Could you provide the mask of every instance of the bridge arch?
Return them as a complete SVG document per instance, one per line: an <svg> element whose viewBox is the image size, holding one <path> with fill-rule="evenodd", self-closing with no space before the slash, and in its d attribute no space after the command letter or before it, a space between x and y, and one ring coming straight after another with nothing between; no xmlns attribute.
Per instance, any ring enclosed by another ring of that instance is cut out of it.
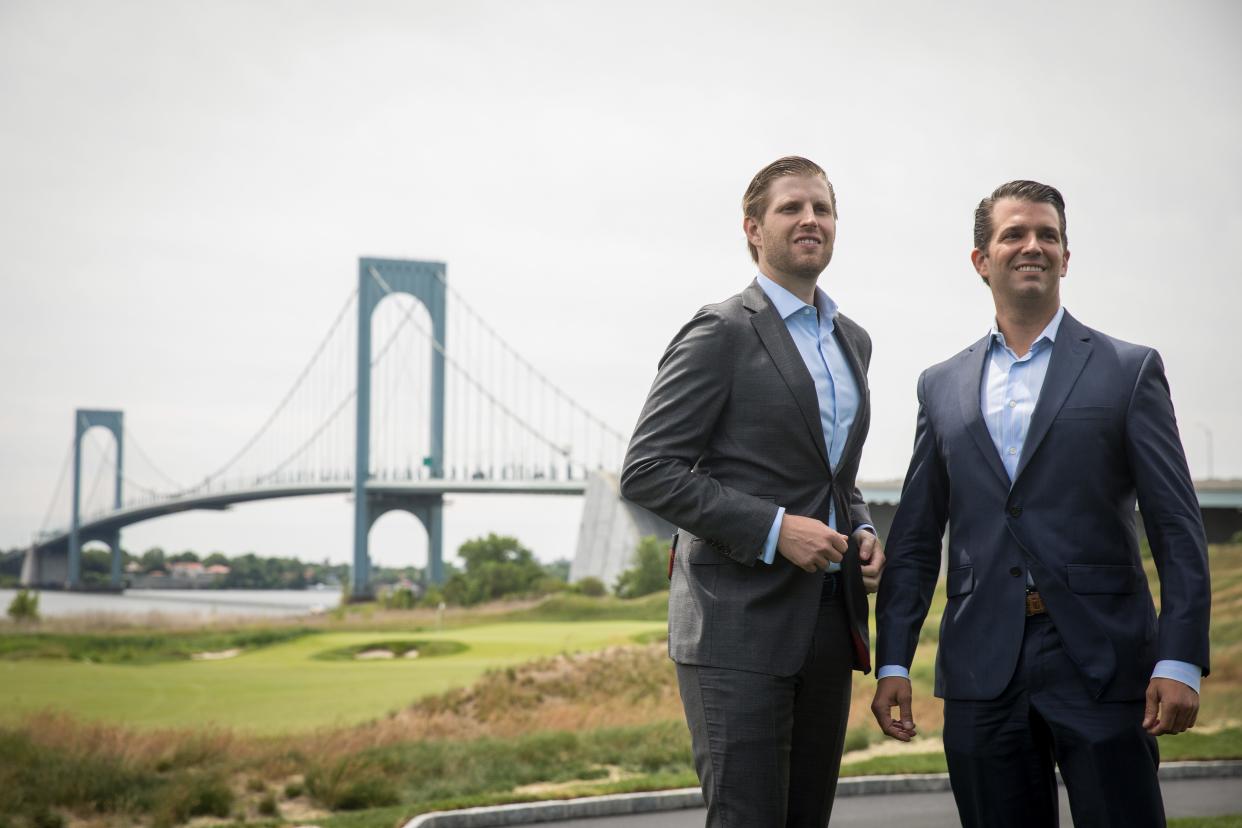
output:
<svg viewBox="0 0 1242 828"><path fill-rule="evenodd" d="M428 530L428 574L432 584L443 581L442 546L442 498L419 499L400 505L389 505L366 492L366 485L370 475L371 377L373 315L380 302L389 295L400 293L412 296L424 305L430 317L432 329L429 456L427 462L433 480L443 478L445 410L445 352L447 328L446 301L447 297L446 268L442 262L364 258L359 259L356 431L354 490L354 544L350 583L350 597L360 600L371 595L368 539L374 511L401 507L417 516Z"/></svg>
<svg viewBox="0 0 1242 828"><path fill-rule="evenodd" d="M388 566L421 566L424 570L424 578L429 580L429 552L431 532L430 518L432 499L412 497L405 495L377 495L372 492L370 508L369 548L391 549L394 545L400 550L398 559L401 563L389 563ZM424 538L428 552L424 560L420 554Z"/></svg>

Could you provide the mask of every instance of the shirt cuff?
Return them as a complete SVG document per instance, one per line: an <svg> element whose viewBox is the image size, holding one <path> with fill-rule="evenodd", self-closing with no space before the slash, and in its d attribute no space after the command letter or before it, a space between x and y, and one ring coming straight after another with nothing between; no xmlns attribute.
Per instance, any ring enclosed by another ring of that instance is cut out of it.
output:
<svg viewBox="0 0 1242 828"><path fill-rule="evenodd" d="M877 680L889 677L900 677L909 680L910 676L908 669L899 665L885 665L880 667L876 674Z"/></svg>
<svg viewBox="0 0 1242 828"><path fill-rule="evenodd" d="M861 530L865 530L869 532L878 538L878 533L874 526L870 524L864 523L855 526L855 531Z"/></svg>
<svg viewBox="0 0 1242 828"><path fill-rule="evenodd" d="M1175 680L1187 685L1197 693L1200 692L1200 687L1202 675L1201 667L1190 663L1174 660L1161 660L1156 663L1152 673L1152 678L1163 678Z"/></svg>
<svg viewBox="0 0 1242 828"><path fill-rule="evenodd" d="M778 507L778 511L768 534L763 553L759 559L764 563L770 565L774 562L780 530L785 512L785 507Z"/></svg>

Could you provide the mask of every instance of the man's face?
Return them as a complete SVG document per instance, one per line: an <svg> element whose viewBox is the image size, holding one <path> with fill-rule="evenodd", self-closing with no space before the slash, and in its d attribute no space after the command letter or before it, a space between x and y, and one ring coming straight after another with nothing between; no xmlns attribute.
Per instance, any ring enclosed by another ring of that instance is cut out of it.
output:
<svg viewBox="0 0 1242 828"><path fill-rule="evenodd" d="M1067 273L1069 252L1064 249L1057 210L1052 204L1005 198L996 202L992 209L993 234L986 250L974 250L970 256L978 274L987 281L997 303L1015 307L1059 307L1059 282Z"/></svg>
<svg viewBox="0 0 1242 828"><path fill-rule="evenodd" d="M774 279L815 280L831 260L835 235L835 218L832 211L831 194L825 181L818 177L786 176L774 180L769 189L767 207L760 222L748 217L744 219L744 227L748 240L757 249L760 271Z"/></svg>

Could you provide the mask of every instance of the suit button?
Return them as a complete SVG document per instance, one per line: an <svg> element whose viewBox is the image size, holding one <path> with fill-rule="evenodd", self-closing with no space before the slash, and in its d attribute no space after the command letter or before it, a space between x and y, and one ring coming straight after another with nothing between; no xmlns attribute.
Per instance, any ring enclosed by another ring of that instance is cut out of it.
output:
<svg viewBox="0 0 1242 828"><path fill-rule="evenodd" d="M1013 567L1009 569L1009 574L1014 577L1020 577L1022 573L1021 569L1017 567Z"/></svg>
<svg viewBox="0 0 1242 828"><path fill-rule="evenodd" d="M1019 517L1022 513L1022 507L1016 505L1009 508L1009 514L1013 517Z"/></svg>

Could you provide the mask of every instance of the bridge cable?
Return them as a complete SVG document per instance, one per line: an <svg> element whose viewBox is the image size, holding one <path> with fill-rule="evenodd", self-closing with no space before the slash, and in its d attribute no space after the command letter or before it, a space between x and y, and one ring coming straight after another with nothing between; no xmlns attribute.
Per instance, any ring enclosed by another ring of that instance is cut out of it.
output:
<svg viewBox="0 0 1242 828"><path fill-rule="evenodd" d="M474 378L451 356L447 353L443 345L413 319L407 310L407 317L419 332L428 337L435 349L445 358L446 362L456 370L492 405L497 408L536 439L548 446L560 449L555 444L501 401ZM392 289L377 271L371 266L370 272L382 289L389 294L393 293Z"/></svg>
<svg viewBox="0 0 1242 828"><path fill-rule="evenodd" d="M356 384L337 405L334 409L306 440L295 449L271 471L256 477L256 482L262 482L269 481L306 451L313 443L335 420L350 402L356 398L357 390ZM373 368L378 365L393 346L408 320L408 316L389 336L371 362L369 367Z"/></svg>
<svg viewBox="0 0 1242 828"><path fill-rule="evenodd" d="M62 463L60 474L39 531L40 536L44 535L47 531L65 483L72 465L73 447L72 439L68 445L64 459Z"/></svg>
<svg viewBox="0 0 1242 828"><path fill-rule="evenodd" d="M132 431L126 427L123 432L128 447L135 451L141 460L147 463L150 469L173 487L173 491L177 492L185 490L185 486L172 478L164 472L154 463L135 438ZM148 491L154 491L149 488Z"/></svg>
<svg viewBox="0 0 1242 828"><path fill-rule="evenodd" d="M289 390L256 433L225 463L215 471L208 475L197 485L188 491L192 491L205 488L211 481L224 473L253 447L271 426L299 388L336 332L358 294L358 289L354 288L332 323L327 333L319 343L310 359Z"/></svg>
<svg viewBox="0 0 1242 828"><path fill-rule="evenodd" d="M101 457L99 465L89 491L86 497L79 501L79 516L81 513L81 506L86 505L93 504L96 493L103 477L103 473L108 469L109 463L109 453L106 448L98 445L95 435L92 434L90 438L90 445L100 453ZM115 474L115 459L112 464Z"/></svg>
<svg viewBox="0 0 1242 828"><path fill-rule="evenodd" d="M437 272L437 277L445 287L448 293L458 301L470 316L521 364L525 367L541 382L601 428L620 441L625 442L627 438L602 419L587 409L543 374L528 360L524 357L481 317L459 292L449 285L443 272Z"/></svg>

